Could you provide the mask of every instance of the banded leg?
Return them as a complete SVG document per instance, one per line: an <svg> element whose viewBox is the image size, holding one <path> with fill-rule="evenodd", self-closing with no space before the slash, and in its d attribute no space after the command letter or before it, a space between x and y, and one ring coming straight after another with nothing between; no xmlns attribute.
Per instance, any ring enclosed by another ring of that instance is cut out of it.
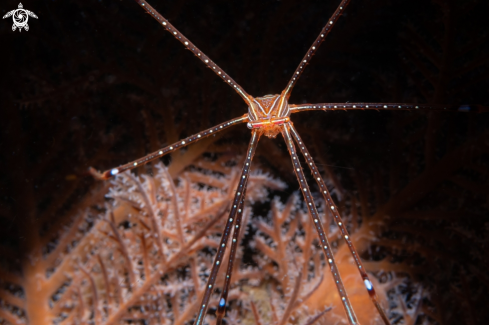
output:
<svg viewBox="0 0 489 325"><path fill-rule="evenodd" d="M290 123L290 130L292 135L299 147L319 187L328 208L330 208L336 223L340 229L342 234L353 257L364 283L370 297L386 325L390 325L390 322L385 312L381 306L380 302L373 286L363 266L360 258L351 240L345 225L331 196L311 156L293 125Z"/></svg>
<svg viewBox="0 0 489 325"><path fill-rule="evenodd" d="M289 125L292 123L288 123L283 126L282 134L283 136L292 159L292 164L308 209L310 215L318 233L321 247L327 259L328 264L330 265L332 274L334 278L337 289L350 324L350 325L359 324L350 302L337 267L331 247L324 230L312 196L296 152L292 137L290 135Z"/></svg>
<svg viewBox="0 0 489 325"><path fill-rule="evenodd" d="M257 144L262 132L254 130L248 147L244 165L240 177L240 181L234 197L233 204L231 208L224 232L221 239L206 286L204 294L197 317L193 325L202 325L208 308L208 303L210 299L217 276L226 248L228 238L236 216L241 199L242 194L244 193L249 175L249 171L251 166L251 162L255 152Z"/></svg>
<svg viewBox="0 0 489 325"><path fill-rule="evenodd" d="M248 106L252 105L251 104L250 98L253 98L247 94L245 90L238 84L222 69L216 64L205 54L198 48L179 31L166 19L144 0L135 0L138 4L150 14L156 20L169 32L189 50L217 75L222 78L224 82L225 82L229 85L241 96Z"/></svg>
<svg viewBox="0 0 489 325"><path fill-rule="evenodd" d="M162 157L169 153L177 150L197 141L221 131L229 127L238 123L248 122L247 114L244 116L230 120L198 133L190 136L163 148L138 159L118 167L107 170L101 173L96 170L92 167L89 168L89 172L97 179L102 180L106 180L113 176L125 171L130 170L154 160Z"/></svg>
<svg viewBox="0 0 489 325"><path fill-rule="evenodd" d="M242 195L241 200L238 206L238 209L233 230L233 235L230 254L226 273L225 280L219 301L218 308L216 312L216 325L222 325L222 320L225 314L225 309L226 305L233 271L234 261L235 260L239 242L239 237L241 225L244 206L244 202L246 191L247 183L246 181L243 191Z"/></svg>
<svg viewBox="0 0 489 325"><path fill-rule="evenodd" d="M419 110L426 111L441 111L464 112L489 112L489 107L478 105L454 105L432 104L417 104L395 103L318 103L316 104L289 105L291 113L295 113L304 111L317 110L331 111L336 110L375 110L379 111L384 110L397 110L395 111L404 110L415 111Z"/></svg>

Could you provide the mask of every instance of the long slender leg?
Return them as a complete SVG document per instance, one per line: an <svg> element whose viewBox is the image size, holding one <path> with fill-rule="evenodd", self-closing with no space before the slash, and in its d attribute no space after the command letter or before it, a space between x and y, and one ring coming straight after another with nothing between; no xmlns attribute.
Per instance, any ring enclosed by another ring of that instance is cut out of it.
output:
<svg viewBox="0 0 489 325"><path fill-rule="evenodd" d="M151 15L169 32L198 58L209 68L220 77L236 91L244 100L249 107L251 104L250 98L253 98L247 94L245 90L238 84L222 69L216 64L205 54L199 49L179 31L167 20L150 5L146 1L142 0L134 0Z"/></svg>
<svg viewBox="0 0 489 325"><path fill-rule="evenodd" d="M331 268L332 275L333 275L338 292L350 324L359 324L346 292L333 255L329 241L324 230L312 196L304 175L299 159L296 153L295 146L290 135L289 122L283 126L282 134L284 138L292 160L293 167L306 203L310 215L318 233L321 247Z"/></svg>
<svg viewBox="0 0 489 325"><path fill-rule="evenodd" d="M245 162L240 177L239 184L234 197L233 204L231 208L224 232L221 239L206 286L199 312L195 321L194 325L202 325L208 308L208 304L217 276L226 248L228 238L236 216L242 195L244 193L248 178L252 159L254 155L261 132L253 130L252 135L246 155ZM234 226L239 228L239 225Z"/></svg>
<svg viewBox="0 0 489 325"><path fill-rule="evenodd" d="M386 314L381 305L374 288L363 266L360 258L351 240L345 225L331 196L311 156L296 130L292 124L290 124L290 130L293 137L297 143L313 175L316 180L321 192L328 207L330 208L336 223L340 229L343 236L353 257L371 299L383 320L386 325L390 325L390 322Z"/></svg>
<svg viewBox="0 0 489 325"><path fill-rule="evenodd" d="M226 122L222 123L198 133L190 136L163 148L138 159L118 167L107 170L102 173L98 172L92 167L88 168L90 172L96 179L105 180L120 173L137 167L145 164L149 162L190 144L221 131L229 127L238 123L242 123L248 121L247 115L230 120Z"/></svg>
<svg viewBox="0 0 489 325"><path fill-rule="evenodd" d="M410 110L417 111L421 110L428 111L445 111L468 112L489 112L489 107L480 105L453 105L431 104L417 104L395 103L363 103L322 103L312 104L290 105L289 106L291 114L304 111L317 110L331 111L334 110L375 110L379 111L384 110Z"/></svg>
<svg viewBox="0 0 489 325"><path fill-rule="evenodd" d="M332 28L346 8L350 1L351 0L342 0L340 4L336 10L323 28L318 36L304 56L299 65L296 69L291 79L287 85L284 92L284 96L287 100L290 96L291 91L295 85L300 76L316 51L319 47L319 46L329 33ZM279 112L278 116L282 116L279 114L282 112Z"/></svg>
<svg viewBox="0 0 489 325"><path fill-rule="evenodd" d="M245 193L246 193L247 182L246 181L241 199L240 203L239 203L233 231L233 235L231 247L224 285L220 296L218 308L216 312L216 325L221 325L223 318L225 314L225 309L231 281L234 263L237 251L242 218L243 213Z"/></svg>

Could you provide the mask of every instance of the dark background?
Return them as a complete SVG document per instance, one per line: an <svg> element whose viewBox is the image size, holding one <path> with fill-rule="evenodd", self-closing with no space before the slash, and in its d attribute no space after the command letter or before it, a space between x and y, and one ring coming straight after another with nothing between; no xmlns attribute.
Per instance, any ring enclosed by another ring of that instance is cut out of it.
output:
<svg viewBox="0 0 489 325"><path fill-rule="evenodd" d="M103 170L134 159L169 142L245 113L247 109L240 97L227 86L149 16L134 1L23 1L24 8L33 11L40 19L29 18L30 31L11 32L12 18L1 20L0 35L2 72L0 79L0 241L4 263L10 268L19 269L24 256L32 248L26 239L31 231L44 232L55 223L66 222L65 212L95 185L85 172L90 165ZM402 102L489 105L489 6L487 1L375 1L352 0L345 14L333 29L300 79L290 99L290 103L345 102ZM253 96L280 93L303 56L337 5L338 1L262 1L151 1L153 6ZM449 150L437 144L450 140L455 145L482 134L487 128L487 114L448 113L444 115L402 112L311 112L291 117L304 139L315 143L315 153L347 191L355 189L348 177L352 169L367 180L372 171L387 170L395 151L401 160L403 136L393 139L392 131L399 119L420 120L422 124L444 122L435 128L438 137L432 149L435 160ZM263 167L289 182L292 190L296 187L280 136L274 142L264 139L257 156ZM487 179L475 195L458 189L457 200L474 200L480 220L466 227L479 234L487 225ZM240 154L249 139L249 132L243 124L223 137ZM18 1L2 1L0 8L2 15L18 6ZM419 169L427 164L426 157L420 154ZM428 59L434 52L438 66ZM463 250L448 254L467 256ZM429 135L424 135L423 143L429 142ZM484 270L486 262L476 265Z"/></svg>

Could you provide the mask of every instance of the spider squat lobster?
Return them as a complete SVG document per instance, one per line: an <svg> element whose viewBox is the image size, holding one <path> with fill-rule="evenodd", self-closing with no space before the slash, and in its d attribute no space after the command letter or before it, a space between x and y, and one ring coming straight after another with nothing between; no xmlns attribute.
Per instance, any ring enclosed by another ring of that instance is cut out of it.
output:
<svg viewBox="0 0 489 325"><path fill-rule="evenodd" d="M183 35L167 20L145 1L136 0L150 15L208 67L234 89L242 98L248 107L248 113L240 117L225 122L183 139L177 142L127 164L100 173L90 167L90 171L94 177L105 180L120 173L140 166L165 155L237 124L246 123L252 133L239 183L213 265L207 283L195 324L203 324L218 273L231 232L233 230L231 249L224 285L216 312L217 324L221 324L225 311L232 272L232 266L235 258L238 234L241 226L241 216L251 162L261 135L274 138L280 133L284 138L292 160L293 167L311 217L319 236L321 247L331 268L337 289L350 324L359 324L345 289L317 210L298 157L295 145L297 144L306 161L331 212L351 253L371 299L385 324L390 324L388 317L383 309L355 248L333 200L312 158L290 119L292 113L310 110L434 110L469 111L476 107L472 106L404 104L400 103L327 103L295 105L287 103L292 90L307 64L346 8L350 0L343 0L304 56L285 89L278 95L269 95L254 98L250 95L223 70Z"/></svg>

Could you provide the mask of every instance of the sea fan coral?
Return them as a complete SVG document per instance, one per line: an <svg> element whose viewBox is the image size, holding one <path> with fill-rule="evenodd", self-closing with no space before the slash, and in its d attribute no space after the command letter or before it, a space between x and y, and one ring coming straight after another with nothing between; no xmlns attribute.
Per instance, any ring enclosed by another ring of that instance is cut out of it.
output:
<svg viewBox="0 0 489 325"><path fill-rule="evenodd" d="M70 226L61 231L60 236L46 245L42 261L31 259L37 273L27 278L10 277L11 294L2 296L3 306L0 317L12 324L86 323L107 324L145 320L165 324L182 324L192 318L204 283L200 278L205 275L222 229L221 217L226 213L237 177L235 168L225 166L226 161L221 160L200 162L210 169L201 168L185 172L175 183L165 166L158 164L155 168L155 175L138 177L129 173L120 175L112 182L107 195L110 199L106 204L101 200L100 191L91 196L92 201L84 211L80 211ZM284 183L258 172L251 175L248 196L251 201L266 201L268 189L283 189ZM257 279L257 270L239 267L233 281L238 282L248 278ZM232 291L230 299L242 298L239 291ZM247 206L245 216L249 217L250 211ZM9 278L4 278L4 286L9 283Z"/></svg>
<svg viewBox="0 0 489 325"><path fill-rule="evenodd" d="M18 319L39 323L68 287L62 265L84 278L81 295L86 319L92 317L92 300L89 265L83 264L91 246L85 252L80 243L102 217L108 229L111 217L102 203L108 187L100 184L94 186L81 177L88 166L109 167L142 155L183 136L244 111L220 84L188 54L174 50L173 43L154 28L148 16L132 9L132 1L110 2L71 1L67 2L38 2L39 24L21 37L11 35L10 27L2 30L7 66L2 76L2 116L0 222L1 243L0 296L2 323L15 324ZM473 324L487 323L487 248L488 233L487 174L487 117L479 116L370 113L346 114L342 112L327 114L321 113L303 117L297 127L315 147L315 155L337 189L339 207L348 220L354 242L359 245L366 266L386 287L393 323ZM316 58L295 95L298 103L327 98L339 101L364 100L426 102L442 96L447 103L487 103L487 1L358 1L351 2L352 10ZM329 2L308 3L299 1L222 3L195 1L160 3L186 35L206 46L214 58L253 93L271 92L282 87L297 61L304 54L302 42L316 32ZM273 144L265 141L257 155L290 184L285 197L297 186L283 152ZM275 254L268 255L256 246L256 262L273 269L262 285L252 289L263 302L290 289L277 289ZM199 148L189 148L188 155L173 154L170 169L173 178L207 148L208 143ZM241 314L246 311L234 305L227 319L254 322L254 318ZM326 270L318 293L328 293L330 277ZM312 302L321 302L322 297L313 295L301 306L316 310ZM335 241L340 255L348 262L348 253L340 241ZM78 300L70 306L56 308L57 316L79 304ZM359 279L356 270L342 272L350 279ZM270 212L269 226L282 223ZM100 305L105 303L103 288L96 297ZM267 217L268 203L255 215ZM263 323L268 314L255 305ZM294 266L288 269L306 276L303 269ZM116 224L120 233L128 231L125 224ZM296 284L297 273L291 273L289 283ZM302 224L299 220L296 227L301 240ZM301 320L302 309L290 315ZM64 257L79 256L77 261L64 261ZM250 263L249 251L243 251L244 260ZM320 320L333 316L335 307ZM198 183L199 174L188 177ZM103 287L95 277L95 288ZM257 235L267 240L265 232Z"/></svg>
<svg viewBox="0 0 489 325"><path fill-rule="evenodd" d="M223 227L222 217L227 213L238 173L234 160L221 149L221 155L197 160L174 181L162 163L152 168L154 176L125 173L88 195L69 226L59 229L59 235L44 244L40 255L31 254L21 276L15 272L3 272L0 316L5 324L118 324L122 323L185 324L194 317ZM457 212L441 211L438 203L434 209L422 201L424 196L434 199L438 194L431 189L419 194L419 184L429 188L437 182L458 179L458 184L468 184L469 170L462 168L465 160L463 153L471 147L473 168L483 165L484 145L484 136L458 146L433 166L442 175L432 172L422 173L397 185L383 199L381 175L373 177L351 177L358 191L356 195L342 195L338 205L347 221L354 241L363 257L366 269L373 274L381 297L395 323L416 324L420 322L444 324L442 308L455 302L450 299L438 300L441 282L430 283L424 279L459 279L449 291L474 288L475 278L464 270L477 270L480 264L478 248L473 246L474 259L454 274L444 272L444 265L449 266L453 262L448 257L453 251L448 244L444 249L438 243L442 238L430 236L428 232L412 231L412 222L427 230L433 221L453 236L479 236L458 226L460 215L469 215L468 204L460 200ZM277 198L267 203L271 190L283 191L285 184L261 172L255 172L251 175L245 216L248 232L241 232L239 251L234 273L227 320L231 324L326 324L346 322L323 255L317 247L317 239L305 209L295 193L284 202ZM336 227L324 207L319 207L325 225L330 225L328 236L336 250L339 268L356 312L362 324L377 324L377 315L370 303L363 284ZM215 308L218 302L217 290L210 304ZM396 172L410 166L392 165ZM224 279L221 273L216 286L220 288ZM403 204L405 197L418 200ZM425 270L428 263L436 273ZM455 310L456 317L464 317ZM430 262L429 255L437 259Z"/></svg>
<svg viewBox="0 0 489 325"><path fill-rule="evenodd" d="M29 271L33 276L19 277L13 273L3 279L2 306L0 317L8 324L119 324L123 323L170 324L185 324L194 317L223 227L223 217L227 212L239 172L227 154L213 160L199 159L177 179L173 180L167 168L160 163L153 168L154 176L124 173L87 197L83 210L77 212L70 225L60 230L59 235L44 246L41 260L31 257ZM269 191L284 190L284 183L258 171L251 173L244 217L252 232L241 232L240 239L247 243L240 246L229 297L230 305L228 322L237 324L294 323L306 324L343 320L339 297L323 298L317 290L326 283L332 287L322 253L317 249L314 231L296 193L284 204L277 198L273 199L270 215L251 219L253 203L268 204ZM221 273L216 286L221 287L224 277ZM217 307L217 291L210 306ZM245 256L245 250L251 250L251 256ZM335 239L335 230L329 235Z"/></svg>

